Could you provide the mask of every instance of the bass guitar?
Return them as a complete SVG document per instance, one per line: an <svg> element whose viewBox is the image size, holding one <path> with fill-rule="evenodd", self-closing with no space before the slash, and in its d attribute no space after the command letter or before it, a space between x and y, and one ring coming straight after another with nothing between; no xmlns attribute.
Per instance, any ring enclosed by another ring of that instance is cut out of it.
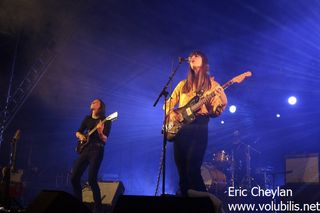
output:
<svg viewBox="0 0 320 213"><path fill-rule="evenodd" d="M204 96L201 96L197 95L194 97L184 106L171 111L166 115L166 125L164 131L166 130L166 137L168 141L172 141L176 135L179 131L184 125L192 123L196 118L196 116L195 112L197 112L201 107L203 105L210 102L213 97L215 97L215 91L214 91ZM237 76L225 83L222 87L224 89L228 88L231 85L235 83L240 83L246 78L252 76L252 73L249 71L246 72Z"/></svg>
<svg viewBox="0 0 320 213"><path fill-rule="evenodd" d="M76 147L76 152L80 154L84 149L90 142L89 137L97 130L97 126L94 127L94 128L89 131L86 135L86 140L78 140L78 143ZM117 119L118 117L118 112L115 112L111 114L100 122L105 123L107 121L113 121Z"/></svg>

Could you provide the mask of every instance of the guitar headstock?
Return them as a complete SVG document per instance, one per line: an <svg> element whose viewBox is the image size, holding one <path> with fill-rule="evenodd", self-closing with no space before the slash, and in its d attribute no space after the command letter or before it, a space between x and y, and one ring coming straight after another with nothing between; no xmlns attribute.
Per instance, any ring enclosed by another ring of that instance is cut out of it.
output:
<svg viewBox="0 0 320 213"><path fill-rule="evenodd" d="M117 119L118 117L118 112L115 112L111 114L104 120L111 120L112 121Z"/></svg>
<svg viewBox="0 0 320 213"><path fill-rule="evenodd" d="M252 72L250 71L246 71L248 72L245 72L235 77L231 80L233 84L234 83L241 83L245 78L250 77L252 76Z"/></svg>

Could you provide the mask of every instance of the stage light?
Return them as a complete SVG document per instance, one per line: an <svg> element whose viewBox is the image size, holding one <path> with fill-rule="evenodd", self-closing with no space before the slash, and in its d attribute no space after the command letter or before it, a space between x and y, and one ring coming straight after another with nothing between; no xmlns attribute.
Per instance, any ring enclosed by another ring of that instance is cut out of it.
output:
<svg viewBox="0 0 320 213"><path fill-rule="evenodd" d="M229 108L230 113L235 113L236 111L236 106L235 105L231 105Z"/></svg>
<svg viewBox="0 0 320 213"><path fill-rule="evenodd" d="M288 103L291 105L295 105L297 101L296 97L294 96L292 96L288 98Z"/></svg>
<svg viewBox="0 0 320 213"><path fill-rule="evenodd" d="M279 118L280 116L280 114L276 114L276 117Z"/></svg>
<svg viewBox="0 0 320 213"><path fill-rule="evenodd" d="M224 121L222 119L221 124L224 124Z"/></svg>

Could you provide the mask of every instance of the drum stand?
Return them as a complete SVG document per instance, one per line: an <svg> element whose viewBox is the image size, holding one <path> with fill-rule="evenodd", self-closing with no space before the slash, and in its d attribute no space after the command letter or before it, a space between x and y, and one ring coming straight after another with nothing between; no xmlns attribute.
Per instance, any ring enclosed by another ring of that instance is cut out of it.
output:
<svg viewBox="0 0 320 213"><path fill-rule="evenodd" d="M245 171L245 176L241 181L242 184L243 182L246 184L244 184L247 189L251 189L252 185L251 168L251 150L252 150L260 154L261 152L253 148L249 145L242 142L238 143L246 147L245 153L246 151L245 155L246 169L245 167L246 173ZM235 174L236 170L235 165L235 157L234 148L232 149L231 162L231 186L234 187L235 187Z"/></svg>
<svg viewBox="0 0 320 213"><path fill-rule="evenodd" d="M251 149L250 145L247 145L246 154L246 174L245 179L246 187L249 189L251 189L251 179L252 181L251 176L251 154L250 149Z"/></svg>
<svg viewBox="0 0 320 213"><path fill-rule="evenodd" d="M231 187L235 187L235 165L234 154L234 150L232 150L231 157Z"/></svg>

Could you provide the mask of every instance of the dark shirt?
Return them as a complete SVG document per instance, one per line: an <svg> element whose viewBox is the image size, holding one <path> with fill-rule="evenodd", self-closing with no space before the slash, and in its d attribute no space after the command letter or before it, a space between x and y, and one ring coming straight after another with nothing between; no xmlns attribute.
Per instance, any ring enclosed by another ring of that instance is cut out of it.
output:
<svg viewBox="0 0 320 213"><path fill-rule="evenodd" d="M105 116L95 119L90 116L92 115L87 115L82 122L80 127L77 131L83 134L86 134L98 124L101 119L101 121L106 118ZM89 137L89 141L93 143L100 143L104 144L104 143L100 138L97 130ZM107 121L103 124L105 125L104 128L103 133L108 137L110 133L111 127L111 121Z"/></svg>

